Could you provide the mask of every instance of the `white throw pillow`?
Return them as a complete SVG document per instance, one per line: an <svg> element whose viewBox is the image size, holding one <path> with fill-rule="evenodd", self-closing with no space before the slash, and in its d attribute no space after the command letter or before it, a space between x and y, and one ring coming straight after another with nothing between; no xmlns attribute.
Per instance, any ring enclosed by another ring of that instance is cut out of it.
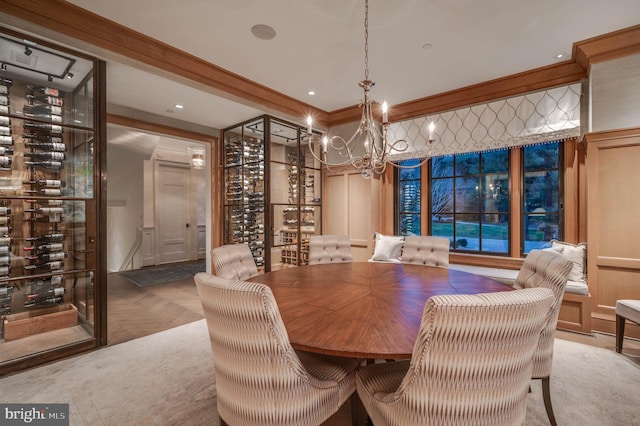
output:
<svg viewBox="0 0 640 426"><path fill-rule="evenodd" d="M371 260L376 261L389 261L394 262L399 260L404 241L404 236L387 236L377 233L376 232L374 253Z"/></svg>
<svg viewBox="0 0 640 426"><path fill-rule="evenodd" d="M587 245L586 243L574 244L555 240L551 240L551 249L563 255L566 259L570 260L573 264L572 268L569 274L568 280L573 281L586 282L586 253Z"/></svg>

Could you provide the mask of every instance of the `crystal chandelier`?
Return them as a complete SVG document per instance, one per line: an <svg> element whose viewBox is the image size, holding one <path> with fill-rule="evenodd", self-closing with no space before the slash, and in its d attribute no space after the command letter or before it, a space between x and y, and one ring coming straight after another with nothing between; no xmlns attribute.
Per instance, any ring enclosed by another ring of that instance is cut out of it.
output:
<svg viewBox="0 0 640 426"><path fill-rule="evenodd" d="M369 98L369 91L376 84L369 79L368 60L368 0L365 0L364 39L364 63L365 67L364 80L360 81L359 86L364 90L364 99L359 102L359 106L362 110L362 114L358 128L349 141L338 135L330 137L323 135L320 155L317 154L314 148L315 139L312 129L312 116L307 116L307 130L309 149L313 156L328 169L350 165L356 169L360 170L363 177L370 178L375 174L384 174L388 164L398 168L417 168L428 160L431 152L417 164L409 166L403 166L389 159L390 154L398 155L408 151L411 146L407 139L401 139L391 142L387 140L388 118L388 105L386 101L381 104L382 114L381 130L373 118L372 105L378 102ZM429 128L429 147L434 142L434 123L430 123Z"/></svg>

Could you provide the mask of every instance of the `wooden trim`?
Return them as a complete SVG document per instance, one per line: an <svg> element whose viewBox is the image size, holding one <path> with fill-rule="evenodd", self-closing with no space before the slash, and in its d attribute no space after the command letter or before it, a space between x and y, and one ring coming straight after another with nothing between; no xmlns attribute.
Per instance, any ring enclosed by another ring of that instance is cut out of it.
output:
<svg viewBox="0 0 640 426"><path fill-rule="evenodd" d="M604 131L588 133L584 135L584 141L588 144L594 143L602 141L615 139L626 138L632 138L640 136L640 127L636 128L632 128L616 130L608 131Z"/></svg>
<svg viewBox="0 0 640 426"><path fill-rule="evenodd" d="M328 114L324 111L236 74L190 54L86 10L68 2L60 0L6 0L0 3L0 11L40 26L72 37L141 63L166 71L240 98L267 109L273 109L295 117L304 117L311 114L319 127L328 127Z"/></svg>
<svg viewBox="0 0 640 426"><path fill-rule="evenodd" d="M494 268L519 270L523 263L523 259L519 258L493 256L474 254L467 254L451 252L449 255L450 263Z"/></svg>
<svg viewBox="0 0 640 426"><path fill-rule="evenodd" d="M564 215L563 220L564 224L564 241L579 244L579 227L580 223L579 204L579 182L578 169L579 161L578 157L582 153L577 150L575 138L565 140L563 156L564 160L563 168L564 178L564 189L563 193L564 203Z"/></svg>
<svg viewBox="0 0 640 426"><path fill-rule="evenodd" d="M590 334L592 332L591 315L591 295L583 295L568 293L564 292L558 320L556 328Z"/></svg>
<svg viewBox="0 0 640 426"><path fill-rule="evenodd" d="M615 59L640 53L640 25L634 26L574 43L572 57L575 62L582 68L589 71L591 64Z"/></svg>
<svg viewBox="0 0 640 426"><path fill-rule="evenodd" d="M510 239L509 244L509 255L513 258L520 258L522 245L522 223L521 219L522 207L522 149L511 149L509 152L510 163L509 184L510 189L509 196Z"/></svg>
<svg viewBox="0 0 640 426"><path fill-rule="evenodd" d="M214 144L218 142L218 137L201 133L181 129L131 118L113 114L107 114L107 122L111 124L119 125L133 128L151 132L164 134L172 136Z"/></svg>

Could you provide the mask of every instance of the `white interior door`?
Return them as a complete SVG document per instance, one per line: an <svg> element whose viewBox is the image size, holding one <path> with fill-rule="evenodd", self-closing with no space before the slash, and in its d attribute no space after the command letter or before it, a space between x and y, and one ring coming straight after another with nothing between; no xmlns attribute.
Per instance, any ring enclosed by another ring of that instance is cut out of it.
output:
<svg viewBox="0 0 640 426"><path fill-rule="evenodd" d="M190 170L188 166L182 166L178 164L171 164L158 162L156 177L156 209L155 209L158 263L165 263L185 261L190 260L189 251L190 244L189 237L191 232L190 227L194 225L190 223Z"/></svg>

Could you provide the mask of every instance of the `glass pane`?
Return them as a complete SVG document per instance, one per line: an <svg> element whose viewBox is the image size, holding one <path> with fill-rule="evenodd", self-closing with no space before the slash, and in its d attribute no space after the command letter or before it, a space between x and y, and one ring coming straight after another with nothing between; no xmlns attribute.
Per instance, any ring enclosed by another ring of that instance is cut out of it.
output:
<svg viewBox="0 0 640 426"><path fill-rule="evenodd" d="M303 185L301 188L301 193L302 197L301 201L305 204L320 204L321 200L321 191L320 187L321 177L321 170L305 168L303 170L304 174L302 179Z"/></svg>
<svg viewBox="0 0 640 426"><path fill-rule="evenodd" d="M482 216L482 239L481 243L482 247L482 251L498 253L508 253L509 231L508 214L486 214Z"/></svg>
<svg viewBox="0 0 640 426"><path fill-rule="evenodd" d="M436 214L449 213L453 213L453 185L454 179L450 178L432 180L432 213Z"/></svg>
<svg viewBox="0 0 640 426"><path fill-rule="evenodd" d="M407 214L401 213L399 223L400 221L400 235L421 235L420 214Z"/></svg>
<svg viewBox="0 0 640 426"><path fill-rule="evenodd" d="M533 212L537 213L552 212L558 212L559 208L559 175L558 171L541 171L539 172L531 172L525 173L524 192L524 208L525 212Z"/></svg>
<svg viewBox="0 0 640 426"><path fill-rule="evenodd" d="M509 149L502 149L500 150L488 151L482 153L482 174L491 173L504 173L508 172L509 166Z"/></svg>
<svg viewBox="0 0 640 426"><path fill-rule="evenodd" d="M478 174L480 169L480 153L469 153L467 154L460 154L455 156L455 176L462 176Z"/></svg>
<svg viewBox="0 0 640 426"><path fill-rule="evenodd" d="M399 183L401 184L400 192L399 207L401 212L408 213L420 213L420 181L407 181Z"/></svg>
<svg viewBox="0 0 640 426"><path fill-rule="evenodd" d="M432 157L432 177L435 178L444 177L448 177L453 176L453 171L454 155L448 155L446 156Z"/></svg>
<svg viewBox="0 0 640 426"><path fill-rule="evenodd" d="M455 206L456 212L478 212L480 207L479 202L480 181L478 177L464 177L460 178L456 178L456 191Z"/></svg>
<svg viewBox="0 0 640 426"><path fill-rule="evenodd" d="M455 216L456 220L455 225L455 232L456 232L454 245L456 249L470 251L477 251L480 249L479 244L479 215L475 214L461 214Z"/></svg>
<svg viewBox="0 0 640 426"><path fill-rule="evenodd" d="M431 235L436 236L446 237L453 241L453 215L449 214L432 214L431 231Z"/></svg>
<svg viewBox="0 0 640 426"><path fill-rule="evenodd" d="M508 183L508 174L502 174L500 175L486 175L482 177L482 184L483 194L482 198L483 202L482 211L486 213L491 212L509 212Z"/></svg>
<svg viewBox="0 0 640 426"><path fill-rule="evenodd" d="M527 253L533 249L538 249L548 247L551 239L557 239L558 235L559 215L555 214L543 214L532 213L524 216L525 244L525 253Z"/></svg>
<svg viewBox="0 0 640 426"><path fill-rule="evenodd" d="M558 169L559 151L559 143L552 143L536 145L526 146L523 148L524 160L524 171L552 169Z"/></svg>
<svg viewBox="0 0 640 426"><path fill-rule="evenodd" d="M224 140L225 148L224 165L227 166L239 165L242 164L243 154L242 129L240 127L227 131L226 130L224 134L225 142Z"/></svg>
<svg viewBox="0 0 640 426"><path fill-rule="evenodd" d="M293 166L282 163L271 162L270 165L271 184L270 189L271 203L279 203L286 204L290 202L290 190L295 187L297 195L297 174L294 170L297 170L297 167L293 170Z"/></svg>
<svg viewBox="0 0 640 426"><path fill-rule="evenodd" d="M301 162L305 167L317 169L321 169L321 164L319 160L314 157L309 146L309 141L307 137L304 137L301 142ZM320 136L316 135L313 143L312 148L315 154L319 158L321 158L321 151L322 145Z"/></svg>

